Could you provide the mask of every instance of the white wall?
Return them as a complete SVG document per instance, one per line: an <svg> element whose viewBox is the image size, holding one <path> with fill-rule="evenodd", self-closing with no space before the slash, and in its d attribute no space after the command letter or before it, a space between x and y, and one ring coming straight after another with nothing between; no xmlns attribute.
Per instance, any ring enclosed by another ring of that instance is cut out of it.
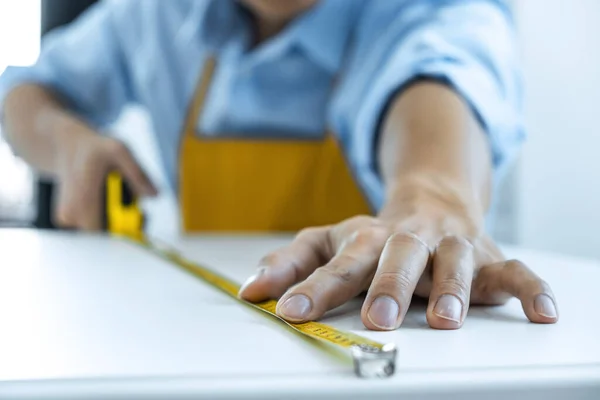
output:
<svg viewBox="0 0 600 400"><path fill-rule="evenodd" d="M28 65L34 62L38 55L40 46L39 41L41 26L40 27L41 13L40 0L0 0L0 73L4 70L7 65Z"/></svg>
<svg viewBox="0 0 600 400"><path fill-rule="evenodd" d="M4 71L7 65L28 65L34 62L39 52L40 22L40 0L0 0L0 74ZM2 139L2 133L0 129L0 219L26 220L32 218L33 212L32 202L33 196L32 173L22 161L15 158L8 146Z"/></svg>
<svg viewBox="0 0 600 400"><path fill-rule="evenodd" d="M527 89L527 120L530 137L522 155L516 197L518 239L521 244L530 247L590 256L600 257L600 0L521 0L515 2L522 47Z"/></svg>

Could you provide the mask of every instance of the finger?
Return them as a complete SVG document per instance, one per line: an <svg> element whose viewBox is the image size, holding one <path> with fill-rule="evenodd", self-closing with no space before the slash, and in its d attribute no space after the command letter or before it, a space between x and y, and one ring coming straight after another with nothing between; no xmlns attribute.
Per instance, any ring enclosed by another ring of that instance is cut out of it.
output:
<svg viewBox="0 0 600 400"><path fill-rule="evenodd" d="M55 220L57 226L68 229L77 228L78 213L76 201L72 198L73 191L70 187L70 184L66 182L61 182L58 188L58 191L56 199Z"/></svg>
<svg viewBox="0 0 600 400"><path fill-rule="evenodd" d="M115 141L115 146L111 148L112 158L128 182L132 187L135 193L139 195L151 196L155 196L158 192L147 176L140 167L126 146L121 143L122 142Z"/></svg>
<svg viewBox="0 0 600 400"><path fill-rule="evenodd" d="M516 259L483 267L474 282L474 296L478 302L487 304L502 303L507 299L509 295L516 297L521 301L524 312L530 321L538 323L555 323L558 319L558 311L555 298L548 284L539 277L524 264Z"/></svg>
<svg viewBox="0 0 600 400"><path fill-rule="evenodd" d="M73 212L68 206L59 204L56 208L55 218L55 222L58 227L68 229L77 228L77 221L76 217Z"/></svg>
<svg viewBox="0 0 600 400"><path fill-rule="evenodd" d="M474 267L474 257L472 244L464 238L449 235L440 241L433 258L433 283L427 313L427 321L432 328L441 329L456 329L461 327L468 310Z"/></svg>
<svg viewBox="0 0 600 400"><path fill-rule="evenodd" d="M408 233L396 233L387 240L378 265L377 269L361 311L362 321L368 329L377 330L389 330L396 329L400 324L410 304L412 296L418 281L427 265L430 255L428 246L414 234Z"/></svg>
<svg viewBox="0 0 600 400"><path fill-rule="evenodd" d="M373 276L380 255L388 235L387 229L380 227L368 227L357 231L348 238L343 244L336 255L324 266L319 268L304 281L292 288L284 294L278 303L277 311L279 315L289 321L298 322L318 319L327 311L341 305L357 295L367 287Z"/></svg>
<svg viewBox="0 0 600 400"><path fill-rule="evenodd" d="M328 227L307 228L299 233L289 246L284 247L265 256L259 263L259 267L256 274L247 279L239 291L239 295L242 299L253 302L257 302L272 298L278 298L291 286L307 277L316 269L324 264L330 256L328 249Z"/></svg>
<svg viewBox="0 0 600 400"><path fill-rule="evenodd" d="M79 228L85 231L100 231L102 227L103 204L101 191L102 183L100 179L94 179L90 177L85 186L84 185L80 186L86 190L79 190L78 193L77 204L79 205L78 210L78 219L77 224Z"/></svg>

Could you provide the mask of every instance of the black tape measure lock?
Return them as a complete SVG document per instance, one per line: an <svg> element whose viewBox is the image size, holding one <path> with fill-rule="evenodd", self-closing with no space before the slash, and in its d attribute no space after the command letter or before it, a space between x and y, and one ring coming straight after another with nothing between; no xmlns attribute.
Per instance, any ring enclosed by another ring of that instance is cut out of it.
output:
<svg viewBox="0 0 600 400"><path fill-rule="evenodd" d="M107 177L105 199L106 203L105 218L105 228L112 235L131 241L188 272L238 301L257 309L284 323L298 333L320 344L327 343L337 349L350 350L343 353L351 356L353 362L355 374L363 378L375 378L388 377L394 375L397 350L393 343L383 344L349 332L342 331L327 325L317 322L297 323L290 323L280 318L275 311L277 300L270 300L256 304L247 302L238 298L239 284L221 275L209 268L186 259L176 251L161 244L153 243L144 236L144 216L137 199L126 183L118 173L112 173Z"/></svg>

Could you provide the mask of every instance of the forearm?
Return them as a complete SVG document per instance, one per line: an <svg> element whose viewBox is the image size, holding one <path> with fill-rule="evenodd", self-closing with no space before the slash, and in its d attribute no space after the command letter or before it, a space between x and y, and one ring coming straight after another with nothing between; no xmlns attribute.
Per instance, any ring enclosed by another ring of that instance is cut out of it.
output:
<svg viewBox="0 0 600 400"><path fill-rule="evenodd" d="M83 124L69 113L57 98L48 90L38 85L28 84L19 86L7 96L3 111L3 130L8 141L15 153L35 169L44 174L54 175L56 171L59 152L68 142L65 137L72 139L74 135L81 134L82 129L76 129L77 125Z"/></svg>
<svg viewBox="0 0 600 400"><path fill-rule="evenodd" d="M491 182L491 157L484 133L473 113L462 99L449 88L441 84L430 82L419 82L410 87L393 101L383 122L378 152L379 167L386 187L386 202L382 210L383 214L396 212L397 208L409 203L418 203L424 198L454 203L458 206L468 208L467 212L481 218L489 206Z"/></svg>

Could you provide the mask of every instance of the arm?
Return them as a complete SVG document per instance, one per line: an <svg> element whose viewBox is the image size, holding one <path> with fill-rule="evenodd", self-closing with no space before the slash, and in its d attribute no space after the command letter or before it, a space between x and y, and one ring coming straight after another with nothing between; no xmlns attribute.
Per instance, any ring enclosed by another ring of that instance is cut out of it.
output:
<svg viewBox="0 0 600 400"><path fill-rule="evenodd" d="M447 160L446 147L454 144L455 130L447 133L443 126L449 122L455 127L475 122L474 128L480 132L485 154L489 157L490 178L487 201L483 198L484 212L488 210L494 189L518 151L524 136L521 105L521 79L511 18L502 1L488 0L451 0L443 1L419 0L396 6L395 13L390 12L392 7L372 7L364 11L355 40L356 48L347 79L352 81L352 85L345 85L336 97L332 114L337 131L341 133L352 164L360 183L377 211L388 203L390 166L383 156L382 149L391 150L387 145L390 132L406 146L408 141L415 139L405 137L409 124L432 128L434 123L440 127L435 138L428 132L429 144L436 151L437 161ZM395 158L403 163L399 168L405 169L412 158L410 150L400 150L398 141L394 148L401 151ZM443 112L436 108L451 106L461 116L450 115L449 110ZM422 132L414 132L409 134L425 141ZM420 117L412 115L416 108L428 109L419 113Z"/></svg>
<svg viewBox="0 0 600 400"><path fill-rule="evenodd" d="M263 271L242 288L241 297L257 302L268 296L280 297L277 311L282 317L294 322L318 319L327 311L367 290L361 313L363 324L371 330L393 330L401 325L414 295L428 299L427 322L435 329L456 329L462 326L470 304L502 304L512 296L518 297L528 318L536 323L554 323L558 318L554 298L548 285L518 260L506 260L484 229L484 218L490 204L493 185L521 138L518 82L508 19L499 1L422 0L409 2L370 2L361 15L353 60L333 113L337 128L362 186L377 210L376 216L357 216L333 226L311 228L299 234L291 245L262 259ZM302 282L292 281L297 276L309 276Z"/></svg>
<svg viewBox="0 0 600 400"><path fill-rule="evenodd" d="M408 204L418 207L424 199L436 199L442 207L457 207L480 224L490 205L492 178L492 162L486 136L468 105L450 88L442 84L425 81L415 83L394 99L386 115L382 129L378 154L379 166L386 191L386 201L380 213L383 218L399 213Z"/></svg>

